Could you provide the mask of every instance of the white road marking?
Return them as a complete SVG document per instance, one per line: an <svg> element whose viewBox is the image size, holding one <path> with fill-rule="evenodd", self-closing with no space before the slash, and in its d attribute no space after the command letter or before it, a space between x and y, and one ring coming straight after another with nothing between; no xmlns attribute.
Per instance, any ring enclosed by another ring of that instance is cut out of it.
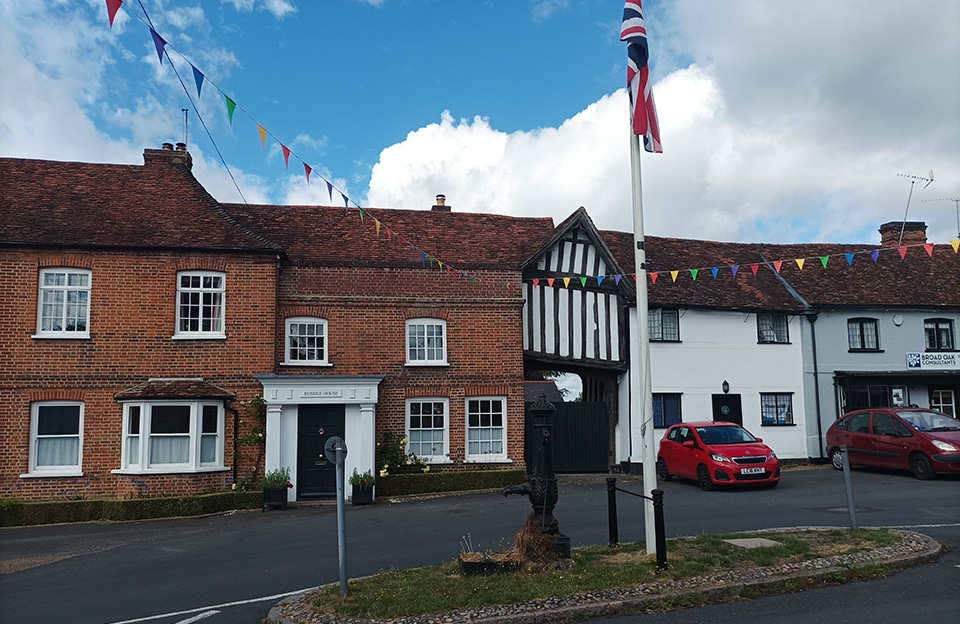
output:
<svg viewBox="0 0 960 624"><path fill-rule="evenodd" d="M286 597L317 589L317 587L311 587L309 588L257 598L213 605L181 611L155 615L146 617L110 623L113 624L132 624L154 620L192 614L209 610L273 600L279 600ZM187 621L192 622L198 618ZM180 624L186 624L182 622Z"/></svg>
<svg viewBox="0 0 960 624"><path fill-rule="evenodd" d="M175 624L192 624L200 620L212 616L221 612L218 610L212 610L200 614L191 618L183 620Z"/></svg>

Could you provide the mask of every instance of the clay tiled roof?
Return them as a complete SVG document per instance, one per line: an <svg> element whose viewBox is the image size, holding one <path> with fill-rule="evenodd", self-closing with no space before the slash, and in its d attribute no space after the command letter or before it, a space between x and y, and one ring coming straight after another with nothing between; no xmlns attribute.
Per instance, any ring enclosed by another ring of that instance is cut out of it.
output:
<svg viewBox="0 0 960 624"><path fill-rule="evenodd" d="M800 311L806 309L801 300L791 294L790 288L813 308L843 306L909 306L960 307L960 256L948 245L936 245L931 258L922 246L909 246L905 259L901 259L896 248L865 244L800 244L788 245L721 242L654 237L646 237L648 271L659 271L657 283L648 287L650 305L718 308L725 309ZM605 231L601 234L625 272L634 273L633 237L631 233ZM782 262L780 276L767 266L764 260ZM729 266L740 264L739 276L734 278ZM753 276L749 264L760 264L757 276ZM673 270L680 270L676 284L668 273ZM867 252L879 249L878 263ZM710 267L719 267L718 279L712 277ZM846 253L855 253L852 265L846 261ZM697 280L692 280L691 268L699 269ZM820 256L829 256L827 267L822 266ZM805 259L802 271L794 260Z"/></svg>
<svg viewBox="0 0 960 624"><path fill-rule="evenodd" d="M115 394L115 400L168 399L219 399L230 400L235 398L235 394L198 378L173 378L169 379L151 379Z"/></svg>
<svg viewBox="0 0 960 624"><path fill-rule="evenodd" d="M551 218L519 218L496 215L425 210L366 209L362 224L356 207L347 214L343 207L224 204L225 209L241 224L280 244L292 262L307 265L409 267L422 267L421 253L409 247L411 243L424 252L455 268L480 268L515 269L531 256L545 239L553 234L554 228ZM378 238L374 218L383 223ZM405 240L403 246L398 245L397 233ZM388 239L387 228L392 232Z"/></svg>
<svg viewBox="0 0 960 624"><path fill-rule="evenodd" d="M7 244L152 248L199 248L225 250L278 250L276 245L236 226L175 155L187 153L164 150L145 150L145 166L80 163L0 158L0 241Z"/></svg>

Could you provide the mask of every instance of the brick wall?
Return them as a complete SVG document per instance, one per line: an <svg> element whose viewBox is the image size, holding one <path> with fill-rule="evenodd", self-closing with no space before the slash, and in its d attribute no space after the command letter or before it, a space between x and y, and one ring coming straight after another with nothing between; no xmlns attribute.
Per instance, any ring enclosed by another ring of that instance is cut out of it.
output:
<svg viewBox="0 0 960 624"><path fill-rule="evenodd" d="M87 498L215 491L228 488L234 460L233 443L235 402L228 403L225 416L224 472L175 475L115 475L110 472L120 467L122 408L112 395L153 377L200 377L245 399L262 390L252 375L274 371L276 259L268 255L102 251L70 252L6 249L0 255L6 296L0 299L0 406L0 496L14 495L23 500L45 500L83 496ZM84 401L82 477L20 478L29 468L31 401L68 399ZM88 339L40 339L31 337L36 333L39 269L54 266L85 268L92 272ZM171 340L175 329L176 271L196 269L216 270L225 272L225 340ZM252 459L244 457L240 471L250 470Z"/></svg>
<svg viewBox="0 0 960 624"><path fill-rule="evenodd" d="M282 268L277 333L282 336L286 317L306 315L328 319L328 361L333 365L327 368L282 366L282 374L327 374L336 375L383 374L387 378L380 384L377 408L377 440L387 431L404 435L406 398L422 396L449 398L449 445L454 464L443 469L477 468L483 465L465 464L466 397L488 395L507 397L507 454L513 461L510 467L523 467L524 392L522 338L522 300L519 288L499 285L520 283L520 271L471 271L479 283L449 275L443 270L420 268L316 267L290 265ZM448 366L405 367L405 320L418 316L445 319ZM283 361L282 339L276 353L277 361Z"/></svg>

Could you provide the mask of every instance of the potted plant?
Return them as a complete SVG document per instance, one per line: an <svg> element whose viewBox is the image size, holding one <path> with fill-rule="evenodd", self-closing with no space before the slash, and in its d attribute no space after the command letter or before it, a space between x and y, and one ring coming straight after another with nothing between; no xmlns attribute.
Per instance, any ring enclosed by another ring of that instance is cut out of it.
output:
<svg viewBox="0 0 960 624"><path fill-rule="evenodd" d="M349 479L349 482L352 487L352 492L351 501L353 505L372 504L373 498L375 479L371 471L367 471L361 475L355 467L353 473Z"/></svg>
<svg viewBox="0 0 960 624"><path fill-rule="evenodd" d="M287 502L287 489L294 487L290 480L290 473L288 468L284 467L268 472L262 481L263 493L263 505L262 510L264 510L269 506L279 506L281 510L285 509Z"/></svg>

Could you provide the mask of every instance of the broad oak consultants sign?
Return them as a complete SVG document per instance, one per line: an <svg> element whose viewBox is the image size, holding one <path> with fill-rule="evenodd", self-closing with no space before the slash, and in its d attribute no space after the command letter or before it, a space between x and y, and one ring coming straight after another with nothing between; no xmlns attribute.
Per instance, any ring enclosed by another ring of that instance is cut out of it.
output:
<svg viewBox="0 0 960 624"><path fill-rule="evenodd" d="M960 370L960 353L906 353L907 370Z"/></svg>

